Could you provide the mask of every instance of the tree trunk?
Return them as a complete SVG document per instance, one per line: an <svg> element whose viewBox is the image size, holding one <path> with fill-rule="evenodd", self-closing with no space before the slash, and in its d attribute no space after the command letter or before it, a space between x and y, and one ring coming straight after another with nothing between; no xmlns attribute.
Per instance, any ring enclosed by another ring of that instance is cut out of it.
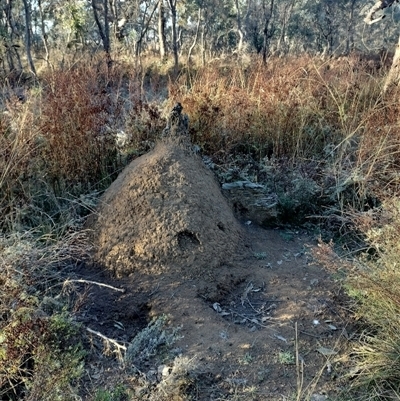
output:
<svg viewBox="0 0 400 401"><path fill-rule="evenodd" d="M391 86L399 85L400 81L400 37L399 35L398 43L396 47L394 56L392 64L389 72L385 80L384 86L383 88L383 92L387 92L389 88L393 87Z"/></svg>
<svg viewBox="0 0 400 401"><path fill-rule="evenodd" d="M48 65L49 63L49 48L48 43L46 30L45 26L44 17L42 6L42 0L38 0L38 5L40 17L40 27L42 35L43 44L45 51L45 60Z"/></svg>
<svg viewBox="0 0 400 401"><path fill-rule="evenodd" d="M141 32L139 37L137 41L136 42L136 47L135 54L137 58L140 54L141 50L142 42L145 37L150 25L151 19L152 21L153 16L159 5L159 1L163 1L162 0L158 0L155 4L153 8L147 21L146 22L147 8L144 14L142 27L141 28Z"/></svg>
<svg viewBox="0 0 400 401"><path fill-rule="evenodd" d="M5 14L6 18L6 23L8 26L10 34L5 38L6 56L7 61L9 66L9 70L12 71L16 70L14 62L14 55L16 59L18 64L18 71L22 71L23 68L20 56L18 50L20 45L14 44L14 39L19 38L19 34L13 17L12 0L7 0L4 9Z"/></svg>
<svg viewBox="0 0 400 401"><path fill-rule="evenodd" d="M190 65L191 59L191 54L193 50L196 45L198 39L200 27L201 19L201 13L202 9L203 8L199 7L198 14L198 21L196 27L195 37L192 44L189 49L188 53L188 57L187 61L188 65Z"/></svg>
<svg viewBox="0 0 400 401"><path fill-rule="evenodd" d="M239 39L237 47L237 53L239 54L242 52L243 46L244 35L242 27L240 11L239 4L239 0L235 0L235 4L237 15L237 30L239 37Z"/></svg>
<svg viewBox="0 0 400 401"><path fill-rule="evenodd" d="M265 0L263 2L264 17L264 21L263 38L264 36L262 54L263 58L263 62L265 65L269 54L269 48L270 40L273 34L273 29L270 28L270 24L272 17L273 10L274 4L274 0L270 0L270 6L268 10L266 6L265 1Z"/></svg>
<svg viewBox="0 0 400 401"><path fill-rule="evenodd" d="M172 44L174 60L174 69L175 75L177 74L178 70L178 47L177 26L177 15L176 4L176 0L168 0L168 2L170 9L171 13L172 31Z"/></svg>
<svg viewBox="0 0 400 401"><path fill-rule="evenodd" d="M394 56L391 68L386 78L383 89L383 93L387 92L389 88L400 83L400 37L399 37ZM371 25L383 19L385 14L375 16L376 12L387 8L392 6L398 0L377 0L375 4L370 9L364 19L364 22Z"/></svg>
<svg viewBox="0 0 400 401"><path fill-rule="evenodd" d="M200 44L201 48L201 58L202 66L204 67L206 63L206 57L205 53L206 49L206 39L205 41L206 33L206 23L205 21L202 25L201 34Z"/></svg>
<svg viewBox="0 0 400 401"><path fill-rule="evenodd" d="M109 18L113 23L113 38L114 38L118 39L119 31L119 20L118 9L116 0L109 0L110 2L110 14Z"/></svg>
<svg viewBox="0 0 400 401"><path fill-rule="evenodd" d="M36 76L36 72L31 52L31 18L30 5L27 0L23 0L25 15L25 46L27 58L31 72Z"/></svg>
<svg viewBox="0 0 400 401"><path fill-rule="evenodd" d="M158 25L159 47L160 57L162 61L166 58L167 54L166 33L166 18L164 4L164 0L160 0L159 2L158 17Z"/></svg>
<svg viewBox="0 0 400 401"><path fill-rule="evenodd" d="M287 40L286 42L287 29L292 13L293 8L295 1L296 0L292 0L284 9L283 16L281 24L281 32L280 36L278 40L277 48L278 52L282 52L282 47L284 47L283 52L286 53L287 51Z"/></svg>
<svg viewBox="0 0 400 401"><path fill-rule="evenodd" d="M111 49L109 19L108 4L108 0L104 0L104 34L105 38L104 45L104 49L106 53L108 66L111 67L112 62L111 57Z"/></svg>
<svg viewBox="0 0 400 401"><path fill-rule="evenodd" d="M346 54L347 54L351 53L354 49L354 42L355 22L354 18L355 10L355 6L356 0L352 0L350 6L350 10L348 28L348 34L346 40Z"/></svg>
<svg viewBox="0 0 400 401"><path fill-rule="evenodd" d="M100 20L96 3L96 0L91 1L95 21L98 28L101 39L103 44L103 48L106 54L107 62L108 67L110 68L112 64L111 53L110 37L109 32L108 9L108 0L104 0L103 4L104 10L104 28L102 25Z"/></svg>

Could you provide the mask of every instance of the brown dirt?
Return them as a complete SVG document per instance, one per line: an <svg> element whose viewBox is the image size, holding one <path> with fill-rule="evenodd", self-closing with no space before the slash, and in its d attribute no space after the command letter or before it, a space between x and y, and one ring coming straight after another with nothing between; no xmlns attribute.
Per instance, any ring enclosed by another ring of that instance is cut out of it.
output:
<svg viewBox="0 0 400 401"><path fill-rule="evenodd" d="M83 324L123 344L128 344L153 316L168 315L168 327L181 329L172 350L166 350L140 366L142 380L133 379L129 366L122 367L116 359L103 356L99 350L91 353L87 378L93 388L111 387L123 382L127 387L143 388L143 377L149 378L163 366L172 366L177 355L190 359L186 385L178 385L173 394L141 399L180 400L278 400L295 399L300 388L304 399L326 399L325 394L335 393L337 372L340 368L340 349L351 331L346 325L344 310L338 305L339 291L329 274L310 260L307 247L316 245L305 230L266 230L251 224L240 223L236 220L215 179L192 152L171 142L161 142L152 152L132 162L105 194L99 211L101 218L93 217L91 223L97 248L94 265L76 272L83 278L104 282L126 290L124 294L102 287L93 286L78 316ZM335 355L326 356L327 350L334 350ZM296 348L299 362L296 367Z"/></svg>

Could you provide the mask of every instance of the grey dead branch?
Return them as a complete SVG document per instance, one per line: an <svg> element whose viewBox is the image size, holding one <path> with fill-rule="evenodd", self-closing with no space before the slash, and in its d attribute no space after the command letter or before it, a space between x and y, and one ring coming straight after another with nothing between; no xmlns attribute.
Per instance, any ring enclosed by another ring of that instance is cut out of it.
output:
<svg viewBox="0 0 400 401"><path fill-rule="evenodd" d="M389 72L385 80L383 87L383 93L385 93L393 86L397 86L400 80L400 35L398 41L395 51L392 64ZM381 11L391 7L396 3L398 3L398 0L379 0L371 7L363 21L369 25L375 24L385 18L385 13L378 13Z"/></svg>

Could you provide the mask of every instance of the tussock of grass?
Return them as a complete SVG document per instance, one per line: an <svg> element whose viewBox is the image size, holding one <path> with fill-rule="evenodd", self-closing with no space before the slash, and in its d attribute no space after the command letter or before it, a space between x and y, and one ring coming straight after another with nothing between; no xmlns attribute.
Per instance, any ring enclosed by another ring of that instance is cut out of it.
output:
<svg viewBox="0 0 400 401"><path fill-rule="evenodd" d="M32 227L47 226L53 230L60 224L84 214L86 206L80 197L106 188L130 159L126 154L122 154L117 143L118 134L124 130L128 130L129 145L133 154L149 150L160 127L161 116L157 108L141 99L140 83L134 73L127 73L124 66L115 67L111 73L95 64L76 64L69 69L43 71L36 86L27 92L25 102L4 99L4 109L0 117L0 214L4 217L0 222L0 229L8 231L28 229Z"/></svg>
<svg viewBox="0 0 400 401"><path fill-rule="evenodd" d="M321 244L317 257L328 267L338 272L345 272L346 277L345 284L349 294L355 301L354 309L355 315L363 330L352 349L352 360L354 365L348 375L352 380L351 387L356 390L357 400L388 400L400 398L400 276L399 264L400 246L398 239L398 235L400 228L400 204L397 198L386 201L378 208L363 213L359 212L353 215L353 220L356 226L364 236L366 251L362 253L355 260L343 260L333 250L332 245Z"/></svg>
<svg viewBox="0 0 400 401"><path fill-rule="evenodd" d="M367 399L398 399L400 395L400 278L399 262L400 248L398 237L400 226L400 202L396 199L387 200L376 212L359 216L358 223L365 234L367 242L375 252L374 257L363 256L358 270L351 277L349 283L359 302L358 315L370 325L361 337L360 342L355 348L355 353L357 360L356 385L374 389L376 396Z"/></svg>
<svg viewBox="0 0 400 401"><path fill-rule="evenodd" d="M396 114L383 106L375 107L379 99L380 80L371 76L366 66L355 57L325 61L306 56L282 59L271 59L267 67L256 60L247 65L234 64L230 66L214 64L186 70L176 81L169 81L169 100L164 106L167 110L173 102L180 100L189 116L192 140L218 162L227 162L232 155L249 155L253 161L262 163L263 158L282 160L296 168L312 163L318 165L331 175L335 188L327 181L333 202L348 203L348 192L359 191L359 199L363 198L367 189L361 188L365 174L372 178L369 151L376 136L367 134L381 114L380 107L394 119ZM105 188L127 162L151 148L165 123L159 105L150 101L164 95L167 83L166 73L161 69L129 71L125 64L116 64L111 71L92 61L84 65L78 63L69 69L43 71L37 86L27 93L25 103L8 101L6 111L0 120L1 135L0 172L0 211L5 218L1 223L2 230L38 226L41 221L51 226L52 222L65 221L66 210L82 195ZM358 160L354 161L354 152L362 141ZM123 150L118 144L121 137L124 143ZM381 163L376 163L376 170L380 169ZM353 172L362 171L362 176Z"/></svg>

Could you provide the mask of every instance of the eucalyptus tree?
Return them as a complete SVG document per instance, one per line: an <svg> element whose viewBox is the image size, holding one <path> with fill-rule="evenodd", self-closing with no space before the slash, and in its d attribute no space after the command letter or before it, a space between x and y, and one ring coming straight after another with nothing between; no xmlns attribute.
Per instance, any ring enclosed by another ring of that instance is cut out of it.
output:
<svg viewBox="0 0 400 401"><path fill-rule="evenodd" d="M237 14L235 6L235 0L226 0L222 2L217 0L188 0L177 3L177 25L179 52L181 54L187 51L188 56L197 51L204 63L207 57L213 57L227 51L230 52L237 50L239 39L237 28Z"/></svg>
<svg viewBox="0 0 400 401"><path fill-rule="evenodd" d="M398 0L378 0L369 10L364 19L364 22L370 25L377 23L384 19L388 15L384 12L398 3ZM386 92L392 85L399 85L400 81L400 36L399 36L397 45L395 51L391 68L388 74L382 91Z"/></svg>
<svg viewBox="0 0 400 401"><path fill-rule="evenodd" d="M158 31L159 47L160 57L163 61L166 58L167 54L167 47L166 30L167 18L166 16L164 0L160 0L158 6Z"/></svg>
<svg viewBox="0 0 400 401"><path fill-rule="evenodd" d="M174 67L175 73L177 73L178 67L178 46L177 25L177 0L167 0L167 3L169 7L171 15L172 37L172 45L174 60Z"/></svg>
<svg viewBox="0 0 400 401"><path fill-rule="evenodd" d="M43 2L42 0L38 0L37 2L38 8L39 13L40 35L42 39L45 53L45 60L47 64L49 64L50 54L47 29L45 19L45 14L43 6Z"/></svg>
<svg viewBox="0 0 400 401"><path fill-rule="evenodd" d="M393 10L397 0L381 0L372 5L364 21L375 28L367 29L359 16L369 4L364 0L147 0L0 0L0 62L4 69L21 71L26 66L34 73L38 58L44 58L49 64L67 54L78 55L82 52L103 50L110 62L112 53L122 50L132 53L138 59L147 49L156 49L164 60L170 53L173 58L176 72L180 56L190 60L194 54L199 55L204 64L207 57L217 57L223 53L258 52L265 62L270 54L306 51L323 53L329 55L335 53L348 53L357 49L363 49L368 42L375 49L383 46L396 31L396 23L379 24L383 15L390 15L395 21Z"/></svg>
<svg viewBox="0 0 400 401"><path fill-rule="evenodd" d="M31 46L32 44L32 37L31 14L31 1L29 0L23 0L25 20L25 49L30 70L34 75L36 75L36 71L32 56Z"/></svg>
<svg viewBox="0 0 400 401"><path fill-rule="evenodd" d="M7 67L3 61L3 69L8 68L9 71L22 71L23 68L21 60L20 51L22 45L21 41L22 33L18 27L20 26L21 22L19 18L21 14L20 3L10 0L6 0L1 3L0 28L0 34L1 44L0 51L1 59L7 61Z"/></svg>
<svg viewBox="0 0 400 401"><path fill-rule="evenodd" d="M264 62L267 60L269 54L284 53L288 53L293 46L293 41L303 41L302 31L305 24L300 16L301 6L305 0L282 0L278 1L270 0L246 0L246 16L244 20L247 41L250 49L262 55ZM296 26L296 16L298 23Z"/></svg>
<svg viewBox="0 0 400 401"><path fill-rule="evenodd" d="M198 8L198 12L197 21L195 27L195 32L194 37L192 43L189 48L188 52L187 61L188 65L190 65L191 61L191 57L193 50L195 47L198 41L201 23L202 23L202 14L203 8L202 6L204 2L202 0L201 3Z"/></svg>
<svg viewBox="0 0 400 401"><path fill-rule="evenodd" d="M288 1L283 1L276 5L278 10L277 12L279 20L277 26L278 24L279 36L277 41L276 48L277 52L282 53L287 53L289 49L288 32L288 27L292 16L295 3L296 0L290 0Z"/></svg>
<svg viewBox="0 0 400 401"><path fill-rule="evenodd" d="M344 4L347 0L321 0L319 1L308 1L304 3L302 9L298 11L306 18L303 20L304 26L304 32L308 32L308 38L304 38L305 42L309 41L311 43L304 43L307 48L315 49L318 52L327 55L331 55L338 47L340 43L340 26L343 15L342 14Z"/></svg>
<svg viewBox="0 0 400 401"><path fill-rule="evenodd" d="M142 44L145 37L149 30L151 23L153 23L156 10L159 8L159 2L162 0L158 0L154 2L148 1L141 2L144 4L143 11L141 14L142 16L140 23L138 26L136 45L136 56L138 56L142 48Z"/></svg>
<svg viewBox="0 0 400 401"><path fill-rule="evenodd" d="M46 35L49 47L64 55L72 51L76 53L81 50L83 51L88 49L95 39L92 28L93 24L92 13L90 7L90 3L82 0L70 0L66 2L62 0L48 0L43 5L43 10L45 22L47 29Z"/></svg>
<svg viewBox="0 0 400 401"><path fill-rule="evenodd" d="M210 56L214 56L224 52L230 52L234 51L238 48L238 44L240 40L238 37L237 12L233 1L227 0L221 3L216 0L207 0L205 4L204 13L203 38L204 46L208 46Z"/></svg>
<svg viewBox="0 0 400 401"><path fill-rule="evenodd" d="M238 35L239 37L237 47L237 52L240 53L242 52L244 44L244 39L245 35L244 28L242 22L243 16L242 18L241 8L239 4L239 0L235 0L234 4L235 4L236 13L237 29ZM244 16L244 19L246 19L246 16Z"/></svg>
<svg viewBox="0 0 400 401"><path fill-rule="evenodd" d="M351 51L362 47L362 38L363 28L357 18L363 6L365 6L365 0L297 0L293 2L292 0L281 1L277 6L277 18L276 25L278 34L276 46L278 50L286 49L286 51L294 52L302 51L315 52L327 55L348 53Z"/></svg>
<svg viewBox="0 0 400 401"><path fill-rule="evenodd" d="M362 5L361 0L349 0L347 6L346 18L347 20L347 31L345 48L345 52L348 53L355 50L355 39L356 31L357 15L360 11L361 5Z"/></svg>
<svg viewBox="0 0 400 401"><path fill-rule="evenodd" d="M264 20L263 31L263 43L262 52L263 62L266 63L270 48L270 43L272 36L273 38L274 30L273 12L274 10L274 0L262 0L263 20Z"/></svg>
<svg viewBox="0 0 400 401"><path fill-rule="evenodd" d="M96 25L103 44L103 48L107 58L107 62L110 66L111 60L111 47L110 36L109 23L108 0L91 0L91 4Z"/></svg>

